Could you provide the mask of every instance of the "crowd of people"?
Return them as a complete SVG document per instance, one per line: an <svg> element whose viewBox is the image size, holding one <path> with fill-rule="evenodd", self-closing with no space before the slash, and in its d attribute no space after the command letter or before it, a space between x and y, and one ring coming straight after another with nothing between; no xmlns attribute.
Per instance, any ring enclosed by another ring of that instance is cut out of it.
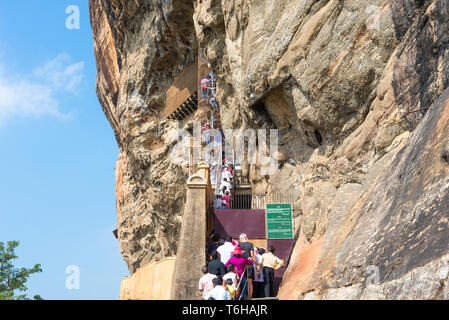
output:
<svg viewBox="0 0 449 320"><path fill-rule="evenodd" d="M215 209L230 209L231 205L232 193L234 185L234 166L231 164L227 164L224 151L222 151L222 159L221 163L214 162L209 153L206 153L204 160L210 165L210 170L211 184L217 189L215 200ZM214 138L211 133L211 128L209 123L207 123L202 129L205 142L208 145L217 143L221 147L224 137L222 131L217 131ZM221 170L221 173L218 177L222 177L217 180L217 170Z"/></svg>
<svg viewBox="0 0 449 320"><path fill-rule="evenodd" d="M210 145L215 143L221 145L224 137L224 133L220 130L218 134L217 133L215 137L210 134L211 129L218 129L214 127L215 121L215 116L214 118L215 111L218 111L219 107L216 98L216 91L215 80L213 72L210 72L210 74L202 78L200 82L201 94L201 101L207 101L210 111L210 121L206 123L202 129L205 139L206 144Z"/></svg>
<svg viewBox="0 0 449 320"><path fill-rule="evenodd" d="M206 265L202 267L203 275L199 281L198 288L201 292L203 300L242 300L255 298L274 297L274 270L284 267L284 262L274 255L275 249L272 245L266 250L262 248L256 248L248 239L247 235L242 233L237 241L228 236L223 240L219 234L213 234L206 248L207 258ZM211 184L215 186L214 209L232 209L232 203L234 187L234 166L227 161L224 151L222 151L221 160L217 163L210 160L210 155L206 155L205 161L210 165ZM213 72L200 79L201 101L207 102L210 114L210 122L206 123L202 129L204 139L203 142L209 146L213 144L223 146L224 134L219 128L215 128L215 112L219 110L217 99L216 83ZM205 58L206 52L203 48L201 52L201 63L206 63Z"/></svg>
<svg viewBox="0 0 449 320"><path fill-rule="evenodd" d="M216 164L212 163L209 154L206 154L207 159L204 160L211 166L211 184L220 190L216 192L215 203L215 209L230 209L231 207L233 185L234 173L234 169L232 164L227 164L224 151L222 151L222 163ZM206 145L214 145L223 146L224 136L222 130L214 131L215 135L214 137L211 132L214 127L214 112L219 109L218 103L216 99L216 83L213 71L211 71L208 75L203 77L200 82L201 94L202 100L208 101L211 109L211 117L210 122L207 122L202 129L202 130ZM217 170L222 170L221 175L221 181L217 181L216 176ZM201 53L203 59L205 55L204 49Z"/></svg>
<svg viewBox="0 0 449 320"><path fill-rule="evenodd" d="M254 298L274 297L274 271L284 266L284 261L274 255L275 249L272 245L268 248L268 252L263 248L255 248L253 244L249 242L246 234L242 233L239 237L239 241L234 240L229 235L223 240L218 234L214 234L206 249L208 260L207 264L202 268L203 275L199 281L198 289L202 294L202 300L246 300Z"/></svg>
<svg viewBox="0 0 449 320"><path fill-rule="evenodd" d="M232 194L234 186L234 172L232 164L225 164L222 169L221 176L221 182L216 184L216 188L219 188L216 192L215 199L215 209L221 210L232 209Z"/></svg>
<svg viewBox="0 0 449 320"><path fill-rule="evenodd" d="M204 101L208 103L210 115L210 124L208 123L203 127L203 131L205 131L206 141L207 145L213 143L213 138L208 133L212 124L212 129L215 129L215 116L214 118L215 112L219 110L219 106L216 97L216 88L214 75L212 70L209 75L203 77L200 81L201 97L201 101ZM217 143L220 141L223 135L222 131L215 139Z"/></svg>

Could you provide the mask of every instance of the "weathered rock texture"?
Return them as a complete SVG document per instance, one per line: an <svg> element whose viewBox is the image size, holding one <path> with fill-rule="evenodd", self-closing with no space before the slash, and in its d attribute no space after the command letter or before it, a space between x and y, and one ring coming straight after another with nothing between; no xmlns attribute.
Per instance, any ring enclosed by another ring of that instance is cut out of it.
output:
<svg viewBox="0 0 449 320"><path fill-rule="evenodd" d="M198 290L198 280L204 275L201 271L206 257L205 253L206 241L205 235L207 215L207 207L205 201L208 187L207 180L203 178L209 174L209 169L206 164L206 170L197 175L193 175L189 178L185 210L183 216L183 222L178 243L178 251L176 257L176 261L173 278L171 284L172 299L177 300L189 300L197 298L196 294Z"/></svg>
<svg viewBox="0 0 449 320"><path fill-rule="evenodd" d="M186 1L143 1L128 1L90 0L91 21L94 37L94 46L98 72L97 93L103 109L113 129L120 148L120 153L116 168L117 190L118 229L121 252L131 272L151 261L157 257L161 258L175 254L177 237L179 232L185 197L185 187L188 176L187 168L175 165L170 160L170 151L176 141L172 134L179 124L164 122L165 102L165 93L178 73L182 70L185 65L194 61L196 56L193 20L193 3Z"/></svg>
<svg viewBox="0 0 449 320"><path fill-rule="evenodd" d="M278 128L280 133L279 170L275 175L262 177L254 164L246 168L255 194L296 192L295 221L301 225L299 238L280 293L280 298L447 298L449 228L448 185L449 164L448 159L449 7L448 0L210 0L120 1L90 0L98 74L98 94L103 108L114 130L120 149L117 171L117 199L120 245L123 256L132 271L157 255L166 256L175 253L184 201L187 170L172 163L168 155L174 143L170 133L186 124L163 120L164 94L184 65L194 60L198 44L207 51L207 60L216 75L223 128L237 129L258 128ZM375 284L367 286L367 271L375 270Z"/></svg>

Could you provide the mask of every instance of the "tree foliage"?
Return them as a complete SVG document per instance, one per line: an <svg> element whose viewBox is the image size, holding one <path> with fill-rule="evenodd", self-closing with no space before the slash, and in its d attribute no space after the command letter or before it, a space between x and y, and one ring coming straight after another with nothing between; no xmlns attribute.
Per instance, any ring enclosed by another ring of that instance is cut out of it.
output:
<svg viewBox="0 0 449 320"><path fill-rule="evenodd" d="M28 289L25 285L31 275L33 274L42 272L41 265L37 264L31 268L14 268L13 261L19 257L15 254L15 250L19 245L19 241L9 241L6 245L2 242L0 242L0 300L30 300L25 293ZM39 295L33 297L36 300L43 300Z"/></svg>

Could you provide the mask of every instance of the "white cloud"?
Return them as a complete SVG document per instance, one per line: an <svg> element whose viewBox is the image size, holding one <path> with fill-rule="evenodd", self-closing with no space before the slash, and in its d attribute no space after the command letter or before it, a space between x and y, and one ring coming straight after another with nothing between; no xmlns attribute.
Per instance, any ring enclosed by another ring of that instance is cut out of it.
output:
<svg viewBox="0 0 449 320"><path fill-rule="evenodd" d="M81 84L83 79L84 62L80 62L70 65L70 57L65 54L61 54L54 59L44 64L44 66L38 68L34 71L34 75L41 79L45 82L57 89L63 89L71 93L75 94L79 92L78 88Z"/></svg>
<svg viewBox="0 0 449 320"><path fill-rule="evenodd" d="M70 58L66 55L60 55L37 69L30 75L20 76L10 74L5 71L5 67L0 65L0 125L8 119L16 117L30 117L53 116L62 119L66 119L70 115L60 111L60 104L57 97L59 93L64 91L74 94L78 93L83 80L84 62L79 62L74 64L70 64Z"/></svg>

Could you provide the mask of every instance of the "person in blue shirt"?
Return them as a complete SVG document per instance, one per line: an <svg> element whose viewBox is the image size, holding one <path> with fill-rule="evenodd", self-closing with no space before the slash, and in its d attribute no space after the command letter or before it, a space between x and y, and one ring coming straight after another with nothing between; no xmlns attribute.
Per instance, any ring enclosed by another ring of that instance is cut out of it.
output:
<svg viewBox="0 0 449 320"><path fill-rule="evenodd" d="M221 277L220 277L213 279L213 281L214 288L209 294L206 300L231 300L231 297L229 292L223 283L223 281Z"/></svg>
<svg viewBox="0 0 449 320"><path fill-rule="evenodd" d="M227 204L225 200L220 200L222 201L220 206L216 208L218 209L216 210L229 210L229 207L228 209Z"/></svg>

